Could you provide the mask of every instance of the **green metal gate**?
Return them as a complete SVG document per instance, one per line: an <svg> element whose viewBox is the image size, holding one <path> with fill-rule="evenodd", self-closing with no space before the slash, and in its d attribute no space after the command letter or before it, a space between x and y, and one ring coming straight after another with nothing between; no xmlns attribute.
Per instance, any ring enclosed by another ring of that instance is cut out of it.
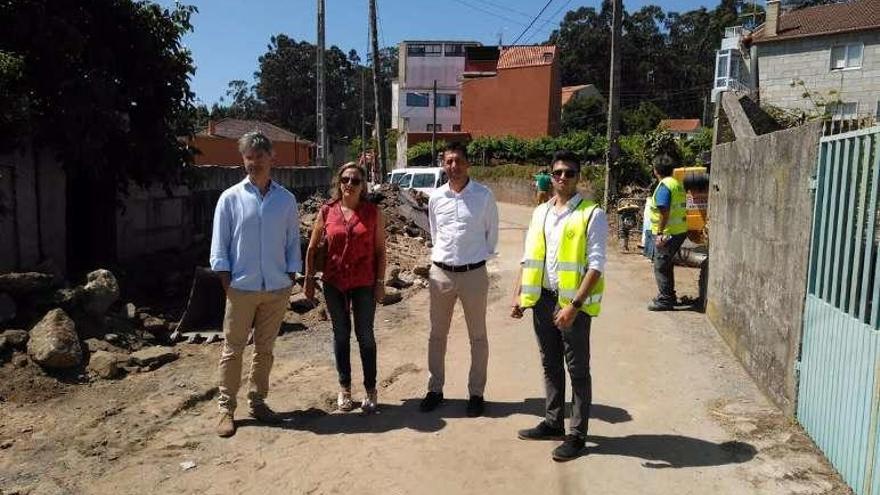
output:
<svg viewBox="0 0 880 495"><path fill-rule="evenodd" d="M869 129L821 138L816 180L810 265L799 370L798 420L846 481L858 495L880 495L880 435L878 429L880 406L880 291L880 264L878 260L880 233L880 203L880 126Z"/></svg>

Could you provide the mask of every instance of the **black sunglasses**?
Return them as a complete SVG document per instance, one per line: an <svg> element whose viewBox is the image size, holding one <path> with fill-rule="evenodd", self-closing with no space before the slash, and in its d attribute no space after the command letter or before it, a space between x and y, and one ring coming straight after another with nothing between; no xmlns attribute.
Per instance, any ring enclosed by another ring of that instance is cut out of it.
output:
<svg viewBox="0 0 880 495"><path fill-rule="evenodd" d="M355 177L342 176L339 181L343 184L350 184L353 186L357 186L361 185L362 181L362 179Z"/></svg>
<svg viewBox="0 0 880 495"><path fill-rule="evenodd" d="M574 170L566 169L560 169L554 170L552 172L553 177L558 178L564 177L567 178L574 178L578 176L578 172Z"/></svg>

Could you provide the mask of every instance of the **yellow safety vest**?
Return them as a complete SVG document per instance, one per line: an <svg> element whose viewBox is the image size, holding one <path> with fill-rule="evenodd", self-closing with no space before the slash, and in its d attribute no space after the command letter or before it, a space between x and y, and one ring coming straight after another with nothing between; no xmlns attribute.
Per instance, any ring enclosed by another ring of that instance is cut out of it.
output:
<svg viewBox="0 0 880 495"><path fill-rule="evenodd" d="M588 258L587 254L589 221L598 205L583 199L565 221L564 231L557 255L558 297L558 304L563 307L569 304L575 296L588 267ZM541 296L546 253L546 243L544 228L547 216L553 205L552 201L537 207L534 211L526 238L525 259L522 269L520 304L523 308L534 307ZM592 317L599 316L605 283L603 274L590 291L580 310Z"/></svg>
<svg viewBox="0 0 880 495"><path fill-rule="evenodd" d="M687 198L685 190L681 182L670 176L662 179L660 183L666 187L671 193L671 202L670 206L669 217L662 233L664 235L674 235L686 233L688 229L687 224ZM651 217L650 215L652 233L656 235L659 233L659 224L662 217L660 210L656 205L656 195L659 184L649 201Z"/></svg>

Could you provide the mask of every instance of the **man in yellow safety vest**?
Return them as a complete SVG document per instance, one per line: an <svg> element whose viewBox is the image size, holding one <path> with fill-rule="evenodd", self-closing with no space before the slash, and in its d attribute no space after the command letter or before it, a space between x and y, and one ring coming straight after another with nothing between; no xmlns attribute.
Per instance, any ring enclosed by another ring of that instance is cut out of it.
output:
<svg viewBox="0 0 880 495"><path fill-rule="evenodd" d="M655 177L660 181L648 203L650 208L651 230L654 238L655 246L653 257L654 272L659 294L648 306L649 311L665 311L672 310L677 301L674 285L673 259L682 245L687 235L686 210L686 193L683 184L672 176L674 167L673 160L667 155L660 155L654 160L653 167Z"/></svg>
<svg viewBox="0 0 880 495"><path fill-rule="evenodd" d="M579 157L569 152L557 152L552 161L552 174L554 197L534 210L527 235L520 276L515 288L511 317L522 318L524 308L533 308L533 323L540 350L546 388L546 412L544 420L535 427L519 431L519 438L526 440L565 440L552 453L553 460L566 461L579 457L583 453L592 398L590 367L590 337L591 319L599 315L602 300L608 229L605 213L593 202L582 197L577 190L580 167ZM563 364L567 364L572 388L573 404L568 435L564 430L565 380Z"/></svg>

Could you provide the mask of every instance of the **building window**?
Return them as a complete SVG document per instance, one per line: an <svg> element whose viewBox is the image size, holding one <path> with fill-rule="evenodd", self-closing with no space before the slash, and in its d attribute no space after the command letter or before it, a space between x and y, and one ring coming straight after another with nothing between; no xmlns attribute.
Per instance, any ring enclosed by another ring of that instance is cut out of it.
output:
<svg viewBox="0 0 880 495"><path fill-rule="evenodd" d="M457 96L454 94L447 94L437 93L436 105L438 108L451 107L455 107L457 103Z"/></svg>
<svg viewBox="0 0 880 495"><path fill-rule="evenodd" d="M428 93L419 93L408 92L406 95L406 105L409 107L429 107L429 97Z"/></svg>
<svg viewBox="0 0 880 495"><path fill-rule="evenodd" d="M833 120L851 120L857 118L858 106L857 102L839 102L828 105L828 110Z"/></svg>
<svg viewBox="0 0 880 495"><path fill-rule="evenodd" d="M461 125L459 124L453 124L452 128L453 132L461 132ZM878 102L878 117L880 117L880 102Z"/></svg>
<svg viewBox="0 0 880 495"><path fill-rule="evenodd" d="M458 44L445 44L445 56L452 57L461 57L465 56L465 49L464 45Z"/></svg>
<svg viewBox="0 0 880 495"><path fill-rule="evenodd" d="M430 132L434 130L432 124L427 124L426 128L428 132ZM442 124L437 124L436 127L436 131L438 132L442 132Z"/></svg>
<svg viewBox="0 0 880 495"><path fill-rule="evenodd" d="M863 47L863 43L853 43L851 44L833 46L831 50L831 70L855 69L861 67L862 63Z"/></svg>
<svg viewBox="0 0 880 495"><path fill-rule="evenodd" d="M434 57L442 55L442 44L411 44L407 46L407 55L413 57Z"/></svg>

